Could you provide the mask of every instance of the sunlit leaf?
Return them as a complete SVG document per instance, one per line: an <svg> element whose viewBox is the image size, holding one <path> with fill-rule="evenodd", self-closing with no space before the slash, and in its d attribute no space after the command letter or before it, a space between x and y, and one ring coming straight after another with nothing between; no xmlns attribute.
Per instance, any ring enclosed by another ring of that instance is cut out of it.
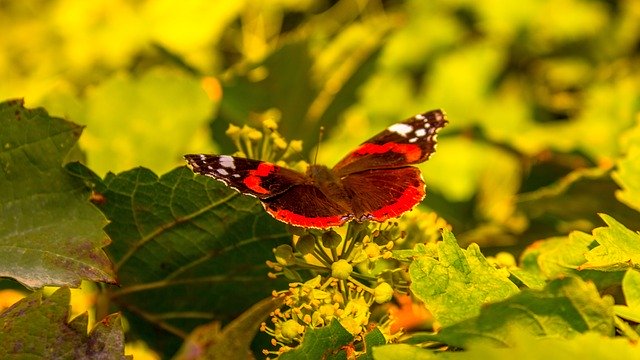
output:
<svg viewBox="0 0 640 360"><path fill-rule="evenodd" d="M490 265L481 253L477 245L472 245L466 250L460 249L450 230L443 230L443 242L438 243L438 259L428 256L417 257L410 265L409 272L412 280L411 287L412 293L421 300L434 315L435 319L444 327L472 317L478 315L483 305L502 300L518 292L518 287L508 279L508 272L497 269Z"/></svg>
<svg viewBox="0 0 640 360"><path fill-rule="evenodd" d="M636 268L640 267L640 234L630 230L610 216L601 213L602 219L607 223L608 227L602 227L598 228L593 231L593 236L599 245L585 254L587 261L579 267L585 269L596 269L604 271L616 271L631 268Z"/></svg>

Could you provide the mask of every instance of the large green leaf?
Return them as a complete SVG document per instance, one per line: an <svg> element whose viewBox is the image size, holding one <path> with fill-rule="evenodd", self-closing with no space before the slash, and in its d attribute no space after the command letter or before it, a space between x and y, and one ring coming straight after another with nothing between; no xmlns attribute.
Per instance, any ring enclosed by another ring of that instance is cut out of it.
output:
<svg viewBox="0 0 640 360"><path fill-rule="evenodd" d="M22 101L10 101L0 104L0 192L0 276L14 278L28 287L37 288L47 285L66 285L77 287L83 279L114 283L115 277L111 263L102 249L109 241L102 229L107 222L103 215L88 201L88 190L82 182L67 173L63 167L63 163L74 147L82 131L82 127L58 118L51 117L42 109L28 110L23 107Z"/></svg>
<svg viewBox="0 0 640 360"><path fill-rule="evenodd" d="M108 249L116 265L120 287L108 289L109 300L124 311L132 327L155 348L167 356L176 351L181 340L197 326L216 320L228 321L261 299L270 296L272 289L280 289L287 285L281 281L268 281L265 261L273 257L272 248L291 239L283 224L271 218L254 198L243 196L215 180L195 174L184 166L159 177L148 169L138 168L117 175L109 173L103 181L86 168L76 163L69 166L70 170L92 185L101 199L97 204L110 220L106 230L114 242Z"/></svg>
<svg viewBox="0 0 640 360"><path fill-rule="evenodd" d="M525 290L503 301L486 305L481 310L478 316L444 328L439 333L423 338L440 341L458 347L465 347L475 342L481 342L502 346L514 344L513 331L517 329L538 336L556 336L567 337L589 331L594 331L606 336L612 336L614 332L613 315L613 298L601 298L594 285L576 278L565 278L552 281L544 290Z"/></svg>
<svg viewBox="0 0 640 360"><path fill-rule="evenodd" d="M482 306L488 303L499 301L517 293L518 289L514 283L509 280L509 275L507 271L497 269L487 262L476 244L472 244L465 251L459 247L452 233L445 229L443 233L443 241L437 244L438 254L437 259L427 255L417 257L411 264L409 270L412 282L411 287L412 293L426 304L427 308L433 313L436 320L444 327L475 316L479 314Z"/></svg>
<svg viewBox="0 0 640 360"><path fill-rule="evenodd" d="M0 347L3 353L3 358L22 359L125 359L124 352L124 334L121 323L121 317L118 313L108 316L100 322L87 334L88 315L85 313L68 322L69 310L70 292L68 288L60 288L49 297L44 299L41 291L31 294L0 314Z"/></svg>
<svg viewBox="0 0 640 360"><path fill-rule="evenodd" d="M518 359L527 360L536 360L551 359L558 360L591 359L607 360L632 359L640 357L640 348L634 343L623 338L616 338L606 337L594 332L576 335L570 339L560 339L556 337L536 338L516 330L514 336L518 339L512 347L494 346L487 344L473 344L464 352L435 352L417 347L401 344L378 347L374 349L374 360L401 360L408 359L429 360L434 359L457 360L470 360L483 359L506 360Z"/></svg>

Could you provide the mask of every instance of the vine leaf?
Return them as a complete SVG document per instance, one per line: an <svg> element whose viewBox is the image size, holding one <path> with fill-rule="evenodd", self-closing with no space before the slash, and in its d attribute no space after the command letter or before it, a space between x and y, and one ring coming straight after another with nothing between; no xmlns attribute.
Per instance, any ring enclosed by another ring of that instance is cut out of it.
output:
<svg viewBox="0 0 640 360"><path fill-rule="evenodd" d="M107 222L104 216L88 201L89 191L83 183L66 172L62 165L69 155L78 156L73 150L82 131L82 126L50 116L42 109L25 109L21 100L0 103L0 222L0 276L13 278L31 289L49 285L77 287L83 279L100 282L115 283L115 275L110 261L102 249L109 241L103 229Z"/></svg>
<svg viewBox="0 0 640 360"><path fill-rule="evenodd" d="M168 358L176 352L184 339L198 326L216 321L228 322L265 297L271 296L272 290L287 287L284 280L268 280L269 268L264 263L273 257L272 248L292 240L284 225L270 217L254 198L241 195L213 179L195 174L186 167L180 167L160 176L145 168L137 168L118 174L109 173L103 180L78 162L67 166L68 170L83 180L94 189L96 203L110 221L105 229L114 242L107 250L114 261L121 287L108 289L108 299L123 311L133 329L152 347Z"/></svg>
<svg viewBox="0 0 640 360"><path fill-rule="evenodd" d="M497 269L487 262L476 244L470 245L467 250L460 249L451 231L444 229L443 234L443 241L437 244L437 259L427 255L417 257L410 266L409 271L412 280L411 289L416 296L425 303L436 319L443 327L479 314L481 306L487 303L503 300L519 291L516 285L509 280L509 273Z"/></svg>
<svg viewBox="0 0 640 360"><path fill-rule="evenodd" d="M6 356L20 358L59 359L65 358L84 359L127 359L124 355L124 333L122 327L120 314L109 315L100 322L87 334L88 315L85 313L68 322L69 310L70 292L68 288L60 288L49 297L44 299L41 291L33 293L0 314L0 326L3 330L0 334L0 346Z"/></svg>

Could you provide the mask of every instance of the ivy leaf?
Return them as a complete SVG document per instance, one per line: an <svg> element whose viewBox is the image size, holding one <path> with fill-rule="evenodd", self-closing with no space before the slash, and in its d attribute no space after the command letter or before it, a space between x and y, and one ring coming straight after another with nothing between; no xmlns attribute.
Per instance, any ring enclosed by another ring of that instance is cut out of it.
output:
<svg viewBox="0 0 640 360"><path fill-rule="evenodd" d="M619 184L622 189L615 192L615 196L622 202L640 212L640 146L637 145L630 148L626 155L617 162L617 170L612 174L612 178Z"/></svg>
<svg viewBox="0 0 640 360"><path fill-rule="evenodd" d="M593 235L599 245L588 252L585 256L588 261L579 267L582 269L597 269L603 271L616 271L626 269L630 267L637 268L640 266L640 235L636 232L631 231L611 217L605 214L600 214L603 220L607 223L608 227L601 227L594 230Z"/></svg>
<svg viewBox="0 0 640 360"><path fill-rule="evenodd" d="M489 304L482 308L478 316L444 328L437 334L425 337L431 340L437 340L456 347L465 347L470 343L483 342L501 346L513 345L512 332L517 329L539 336L558 336L565 337L589 331L593 331L606 336L612 336L614 332L613 315L613 300L607 297L601 298L595 286L578 278L570 277L551 281L544 290L534 290L526 289L510 298L500 302Z"/></svg>
<svg viewBox="0 0 640 360"><path fill-rule="evenodd" d="M62 166L66 158L74 148L83 128L62 119L51 117L42 109L24 109L22 101L9 101L0 104L0 186L0 276L11 277L28 287L35 288L50 285L77 287L83 279L101 282L116 283L111 263L102 249L109 241L103 229L107 222L103 215L88 201L88 190L81 181L69 175Z"/></svg>
<svg viewBox="0 0 640 360"><path fill-rule="evenodd" d="M299 346L292 350L280 355L279 359L283 360L294 359L347 359L346 352L340 348L347 345L353 341L353 335L346 330L338 321L332 321L328 326L307 330L304 335L303 341Z"/></svg>
<svg viewBox="0 0 640 360"><path fill-rule="evenodd" d="M69 170L91 185L100 199L97 204L111 222L105 228L114 243L107 249L114 260L121 287L108 289L108 298L123 310L132 327L152 347L169 357L177 350L182 341L197 326L214 321L226 322L240 314L259 300L271 295L271 290L286 287L286 281L268 281L265 262L273 257L272 248L291 240L283 224L271 218L253 197L243 196L215 180L195 174L186 167L177 168L159 177L148 169L138 168L118 174L108 174L103 181L83 165L75 163L68 166Z"/></svg>
<svg viewBox="0 0 640 360"><path fill-rule="evenodd" d="M502 300L518 292L516 285L508 279L509 272L498 270L488 263L476 244L470 245L466 250L460 249L452 233L445 229L443 233L443 241L438 244L438 259L428 256L417 257L409 267L409 273L412 279L411 290L419 299L423 301L439 323L444 327L465 319L478 315L481 307L485 304Z"/></svg>
<svg viewBox="0 0 640 360"><path fill-rule="evenodd" d="M29 358L52 359L72 358L77 359L84 358L125 359L124 352L124 335L119 314L113 314L100 321L87 336L88 315L85 313L68 322L69 310L70 292L68 288L60 288L49 297L44 299L41 291L31 294L0 314L0 326L3 330L0 334L0 347L5 354L17 358Z"/></svg>

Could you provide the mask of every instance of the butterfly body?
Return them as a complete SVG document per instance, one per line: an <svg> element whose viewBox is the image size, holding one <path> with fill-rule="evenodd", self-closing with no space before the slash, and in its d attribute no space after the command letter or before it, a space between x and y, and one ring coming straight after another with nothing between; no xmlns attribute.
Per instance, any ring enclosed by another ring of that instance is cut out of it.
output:
<svg viewBox="0 0 640 360"><path fill-rule="evenodd" d="M350 220L360 221L371 220L380 222L396 217L409 210L425 197L425 186L419 169L411 165L425 161L435 150L436 132L447 123L444 113L435 109L390 126L381 133L366 141L330 169L322 165L310 165L305 174L262 161L222 155L193 154L184 156L194 172L212 177L223 182L239 192L259 198L268 213L278 220L300 227L323 228L341 225Z"/></svg>

